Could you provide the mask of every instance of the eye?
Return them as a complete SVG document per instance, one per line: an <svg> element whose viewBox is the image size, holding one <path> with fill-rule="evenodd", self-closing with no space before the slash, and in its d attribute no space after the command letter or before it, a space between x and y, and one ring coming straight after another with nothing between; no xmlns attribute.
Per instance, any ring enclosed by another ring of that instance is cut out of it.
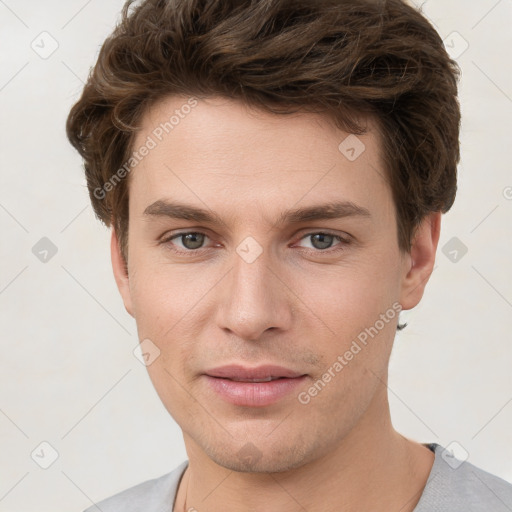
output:
<svg viewBox="0 0 512 512"><path fill-rule="evenodd" d="M176 240L181 241L181 250L176 252L189 252L196 251L202 248L204 241L208 238L206 234L199 232L183 232L174 235L163 240L162 239L162 243L168 244L172 241L171 245L177 245L180 247L175 241Z"/></svg>
<svg viewBox="0 0 512 512"><path fill-rule="evenodd" d="M349 241L341 237L341 236L324 232L316 232L314 233L310 233L302 237L301 240L305 240L309 238L311 240L311 244L315 252L335 252L343 250ZM332 250L334 240L338 240L340 243L336 244ZM337 248L337 246L341 246Z"/></svg>
<svg viewBox="0 0 512 512"><path fill-rule="evenodd" d="M208 247L203 247L209 238L205 233L199 232L181 232L164 238L160 243L166 246L171 250L177 253L187 253L200 252ZM310 239L312 248L311 251L315 253L326 253L330 254L345 250L346 245L350 244L349 240L337 235L326 232L314 232L302 236L300 241ZM334 245L333 244L337 239L338 243ZM302 247L305 249L311 249L307 247Z"/></svg>

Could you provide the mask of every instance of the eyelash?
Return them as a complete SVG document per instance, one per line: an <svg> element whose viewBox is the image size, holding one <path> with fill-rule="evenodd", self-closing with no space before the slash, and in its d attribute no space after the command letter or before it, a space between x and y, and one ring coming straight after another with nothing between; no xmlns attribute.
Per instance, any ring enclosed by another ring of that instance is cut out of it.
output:
<svg viewBox="0 0 512 512"><path fill-rule="evenodd" d="M349 240L328 231L315 231L304 235L298 240L300 241L306 238L319 234L331 236L341 242L333 248L328 248L323 250L319 249L315 249L301 248L307 251L317 254L323 254L334 255L346 250L346 245L350 244ZM208 248L202 247L198 249L188 249L184 250L175 248L173 244L169 244L173 239L182 237L189 234L194 234L203 235L208 238L209 238L207 234L200 231L187 231L185 232L175 233L161 240L160 244L166 245L169 250L178 254L183 255L196 253L197 255Z"/></svg>

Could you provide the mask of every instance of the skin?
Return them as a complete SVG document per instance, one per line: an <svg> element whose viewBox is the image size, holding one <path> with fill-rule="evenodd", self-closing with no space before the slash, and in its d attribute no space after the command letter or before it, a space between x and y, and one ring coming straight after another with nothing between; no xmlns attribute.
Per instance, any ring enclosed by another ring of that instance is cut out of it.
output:
<svg viewBox="0 0 512 512"><path fill-rule="evenodd" d="M430 449L397 433L391 423L387 391L387 372L398 316L391 321L307 404L300 403L295 392L274 404L260 408L237 406L226 402L209 388L202 374L208 369L235 362L250 367L274 363L309 375L300 391L307 391L351 345L352 341L398 302L405 311L418 305L433 268L440 231L440 212L429 215L418 227L410 253L402 253L398 248L395 209L379 153L380 137L370 119L368 133L359 137L366 149L355 161L349 161L337 148L347 135L323 115L308 113L280 116L253 110L231 99L211 98L202 101L140 162L128 178L130 194L127 271L124 264L116 233L112 232L112 260L115 277L127 311L136 319L139 340L150 339L161 352L147 370L161 401L182 430L190 464L181 480L173 511L195 510L202 512L391 511L412 511L419 500L435 458ZM370 211L370 217L354 216L281 225L276 221L284 210L342 200L350 201ZM147 207L159 200L177 201L217 213L223 221L215 224L143 214ZM187 97L166 97L146 112L133 147L141 147L153 130L187 102ZM256 260L249 264L235 250L250 235L263 250ZM182 238L168 239L175 233L200 232L207 236L191 242ZM349 239L326 238L323 247L311 234L325 232ZM252 459L239 456L249 449Z"/></svg>

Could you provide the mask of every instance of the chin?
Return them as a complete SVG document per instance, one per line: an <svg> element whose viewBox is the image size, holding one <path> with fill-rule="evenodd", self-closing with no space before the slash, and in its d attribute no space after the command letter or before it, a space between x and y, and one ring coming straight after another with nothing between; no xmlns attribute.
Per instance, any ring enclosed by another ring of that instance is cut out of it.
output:
<svg viewBox="0 0 512 512"><path fill-rule="evenodd" d="M230 470L243 473L274 473L285 472L302 466L311 460L315 459L315 448L305 449L303 441L294 443L292 439L288 438L289 446L280 439L279 443L270 443L268 439L260 438L260 442L235 442L229 446L202 447L208 457L217 464Z"/></svg>

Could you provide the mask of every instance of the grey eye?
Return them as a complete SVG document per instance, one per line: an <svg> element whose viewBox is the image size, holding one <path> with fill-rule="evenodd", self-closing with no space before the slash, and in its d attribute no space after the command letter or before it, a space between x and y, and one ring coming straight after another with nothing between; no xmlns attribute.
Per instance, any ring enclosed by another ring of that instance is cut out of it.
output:
<svg viewBox="0 0 512 512"><path fill-rule="evenodd" d="M319 249L326 249L331 247L333 241L336 237L333 235L322 233L316 233L318 234L308 235L314 248Z"/></svg>
<svg viewBox="0 0 512 512"><path fill-rule="evenodd" d="M191 250L197 249L201 247L204 243L205 235L201 233L187 233L181 234L176 236L177 239L181 240L182 244L183 244L184 248Z"/></svg>

